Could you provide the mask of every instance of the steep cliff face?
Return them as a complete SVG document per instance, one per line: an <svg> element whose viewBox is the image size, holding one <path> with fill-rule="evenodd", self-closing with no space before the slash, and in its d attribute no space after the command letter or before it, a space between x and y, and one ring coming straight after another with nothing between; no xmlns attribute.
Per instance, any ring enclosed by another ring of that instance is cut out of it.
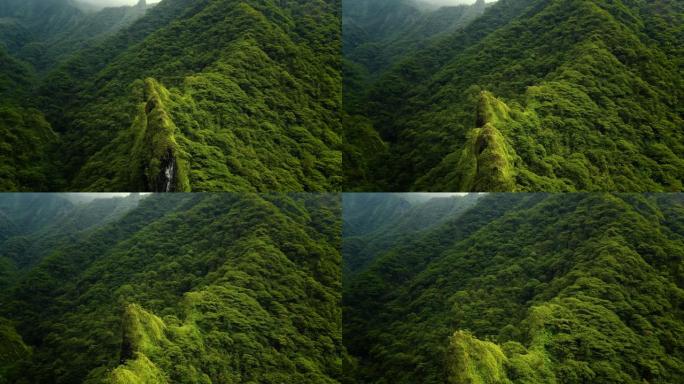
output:
<svg viewBox="0 0 684 384"><path fill-rule="evenodd" d="M162 320L156 316L147 312L137 304L129 304L124 311L122 326L122 336L121 361L124 362L135 358L137 353L153 353L155 348L160 347L162 341L165 337L166 326Z"/></svg>
<svg viewBox="0 0 684 384"><path fill-rule="evenodd" d="M122 343L120 357L121 364L108 375L102 380L102 384L163 384L168 382L166 375L147 357L155 354L158 349L169 345L165 335L166 326L160 318L146 311L138 305L129 303L124 312L122 326ZM94 376L93 381L99 379Z"/></svg>
<svg viewBox="0 0 684 384"><path fill-rule="evenodd" d="M152 79L145 79L145 92L147 100L144 106L144 115L139 116L136 122L139 126L134 123L135 134L140 138L134 147L132 157L141 161L142 173L145 177L145 183L142 190L149 190L155 192L176 192L189 191L190 187L187 175L187 166L175 137L177 129L166 107L170 103L168 91L160 84ZM133 177L139 176L133 173Z"/></svg>
<svg viewBox="0 0 684 384"><path fill-rule="evenodd" d="M506 124L511 120L509 107L490 93L486 91L482 91L479 96L476 113L475 123L476 127L467 132L467 140L464 147L446 156L441 163L418 181L418 190L422 187L428 190L437 186L445 186L445 190L472 191L511 191L515 189L515 176L514 166L515 152L502 133L506 128Z"/></svg>

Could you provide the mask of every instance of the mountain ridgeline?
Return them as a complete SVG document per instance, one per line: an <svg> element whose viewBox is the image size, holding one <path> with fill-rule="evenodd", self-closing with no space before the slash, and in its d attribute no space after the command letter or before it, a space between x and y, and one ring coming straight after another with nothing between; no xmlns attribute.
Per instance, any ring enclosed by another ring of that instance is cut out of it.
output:
<svg viewBox="0 0 684 384"><path fill-rule="evenodd" d="M341 188L341 123L339 117L341 101L340 6L337 0L164 0L151 7L142 2L134 7L106 8L95 13L82 11L69 0L35 0L10 3L19 9L16 17L0 8L0 16L6 15L28 33L26 45L10 32L0 35L6 49L1 50L0 99L5 113L0 113L0 138L9 151L3 153L0 186L5 190L169 191L333 191ZM42 47L36 59L29 52L37 43ZM62 41L69 49L59 48ZM61 54L51 54L52 47Z"/></svg>
<svg viewBox="0 0 684 384"><path fill-rule="evenodd" d="M408 194L386 193L353 193L344 195L343 202L343 254L351 256L346 260L343 270L345 278L356 274L363 270L375 257L391 248L404 237L423 231L440 224L447 219L452 219L474 205L481 196L477 194L455 197L434 197Z"/></svg>
<svg viewBox="0 0 684 384"><path fill-rule="evenodd" d="M389 246L373 233L376 228L390 228L415 215L411 210L429 208L429 202L410 209L400 208L400 195L371 199L345 194L344 207L365 205L376 223L350 235L344 232L343 253L346 274L343 301L343 326L347 352L344 383L498 383L502 384L545 383L679 383L684 375L684 344L680 336L684 330L684 196L680 194L550 194L495 193L478 196L464 209L456 210L445 218L427 213L434 225L424 225L422 230L397 235ZM358 224L358 219L344 213L344 226ZM356 246L359 238L367 240L363 247ZM367 249L379 250L368 256Z"/></svg>
<svg viewBox="0 0 684 384"><path fill-rule="evenodd" d="M441 191L681 191L684 180L684 131L684 50L684 5L679 1L609 0L501 0L482 7L480 15L456 30L449 29L426 42L399 53L383 36L383 30L393 37L393 27L406 32L421 13L407 10L407 2L381 2L388 8L371 23L382 31L371 31L358 27L367 19L359 0L348 2L359 9L345 15L345 61L353 63L345 67L345 174L349 190Z"/></svg>
<svg viewBox="0 0 684 384"><path fill-rule="evenodd" d="M0 383L91 383L114 384L147 383L338 383L341 373L340 201L335 194L213 194L196 193L138 195L73 203L56 194L42 195L21 194L0 196L0 367Z"/></svg>
<svg viewBox="0 0 684 384"><path fill-rule="evenodd" d="M97 10L85 3L73 0L4 0L0 6L0 39L9 53L24 61L32 64L37 71L44 71L80 49L87 47L129 25L144 14L148 8L146 1L142 0L135 6L126 6Z"/></svg>

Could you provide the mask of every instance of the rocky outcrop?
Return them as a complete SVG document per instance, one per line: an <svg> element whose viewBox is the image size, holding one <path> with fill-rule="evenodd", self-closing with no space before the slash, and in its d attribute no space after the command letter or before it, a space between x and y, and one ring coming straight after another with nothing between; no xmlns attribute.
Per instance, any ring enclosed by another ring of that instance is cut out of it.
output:
<svg viewBox="0 0 684 384"><path fill-rule="evenodd" d="M461 181L462 190L477 191L511 191L516 187L513 179L512 150L508 146L504 137L497 126L502 126L509 118L509 108L501 101L495 98L491 93L484 91L480 95L476 117L476 127L469 134L468 142L462 153L459 165L464 167L466 177Z"/></svg>
<svg viewBox="0 0 684 384"><path fill-rule="evenodd" d="M168 92L164 87L153 79L147 79L144 84L144 93L146 101L134 123L134 133L136 137L136 143L133 150L133 156L139 166L134 172L132 176L141 189L156 192L171 192L190 191L187 173L187 165L184 154L177 143L175 136L177 129L168 110L170 103Z"/></svg>

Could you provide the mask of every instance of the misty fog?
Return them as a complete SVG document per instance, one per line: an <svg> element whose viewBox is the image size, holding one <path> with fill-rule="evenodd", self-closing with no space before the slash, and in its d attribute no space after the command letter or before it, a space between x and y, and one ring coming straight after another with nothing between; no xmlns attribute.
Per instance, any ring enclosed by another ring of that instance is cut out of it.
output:
<svg viewBox="0 0 684 384"><path fill-rule="evenodd" d="M137 4L139 0L81 0L81 2L86 3L104 7L118 6L127 5L133 5ZM158 0L147 0L147 3L151 4L160 1Z"/></svg>
<svg viewBox="0 0 684 384"><path fill-rule="evenodd" d="M475 4L475 0L422 0L423 2L428 3L435 5L441 6L450 5L471 4ZM493 0L489 0L486 2L490 2Z"/></svg>

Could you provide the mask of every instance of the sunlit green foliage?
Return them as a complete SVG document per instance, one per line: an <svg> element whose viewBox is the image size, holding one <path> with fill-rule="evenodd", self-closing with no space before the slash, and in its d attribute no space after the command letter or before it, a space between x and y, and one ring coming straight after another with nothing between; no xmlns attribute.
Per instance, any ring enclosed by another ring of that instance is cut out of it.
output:
<svg viewBox="0 0 684 384"><path fill-rule="evenodd" d="M341 373L341 357L340 204L336 195L296 194L291 195L197 194L159 194L146 197L121 217L85 231L68 231L60 237L69 241L55 242L29 267L23 268L0 297L0 315L16 321L16 329L33 351L32 356L20 361L8 381L32 383L241 383L336 383Z"/></svg>
<svg viewBox="0 0 684 384"><path fill-rule="evenodd" d="M469 333L464 331L458 331L450 338L449 347L447 350L447 383L452 384L468 383L477 384L499 383L504 384L510 383L506 376L504 365L506 358L500 347L491 342L478 340Z"/></svg>
<svg viewBox="0 0 684 384"><path fill-rule="evenodd" d="M682 189L684 148L682 99L684 87L682 72L683 52L679 43L683 37L684 7L681 2L654 1L552 0L501 0L487 8L483 15L461 31L439 39L427 47L404 56L398 65L384 72L380 79L354 92L359 96L349 104L366 117L388 146L388 152L377 155L366 152L366 168L347 175L351 188L370 190L463 190L556 191L593 190L640 191L678 191ZM474 138L480 135L478 112L482 91L488 92L510 109L510 115L490 127L488 136L507 150L484 156L498 165L473 173L472 146Z"/></svg>
<svg viewBox="0 0 684 384"><path fill-rule="evenodd" d="M350 353L347 382L382 383L587 383L678 383L684 375L684 344L683 340L684 264L684 197L680 194L630 195L592 194L487 194L474 207L432 227L397 238L391 247L375 254L365 268L345 277L344 324L345 345ZM346 264L367 256L347 247L346 235L343 249Z"/></svg>

